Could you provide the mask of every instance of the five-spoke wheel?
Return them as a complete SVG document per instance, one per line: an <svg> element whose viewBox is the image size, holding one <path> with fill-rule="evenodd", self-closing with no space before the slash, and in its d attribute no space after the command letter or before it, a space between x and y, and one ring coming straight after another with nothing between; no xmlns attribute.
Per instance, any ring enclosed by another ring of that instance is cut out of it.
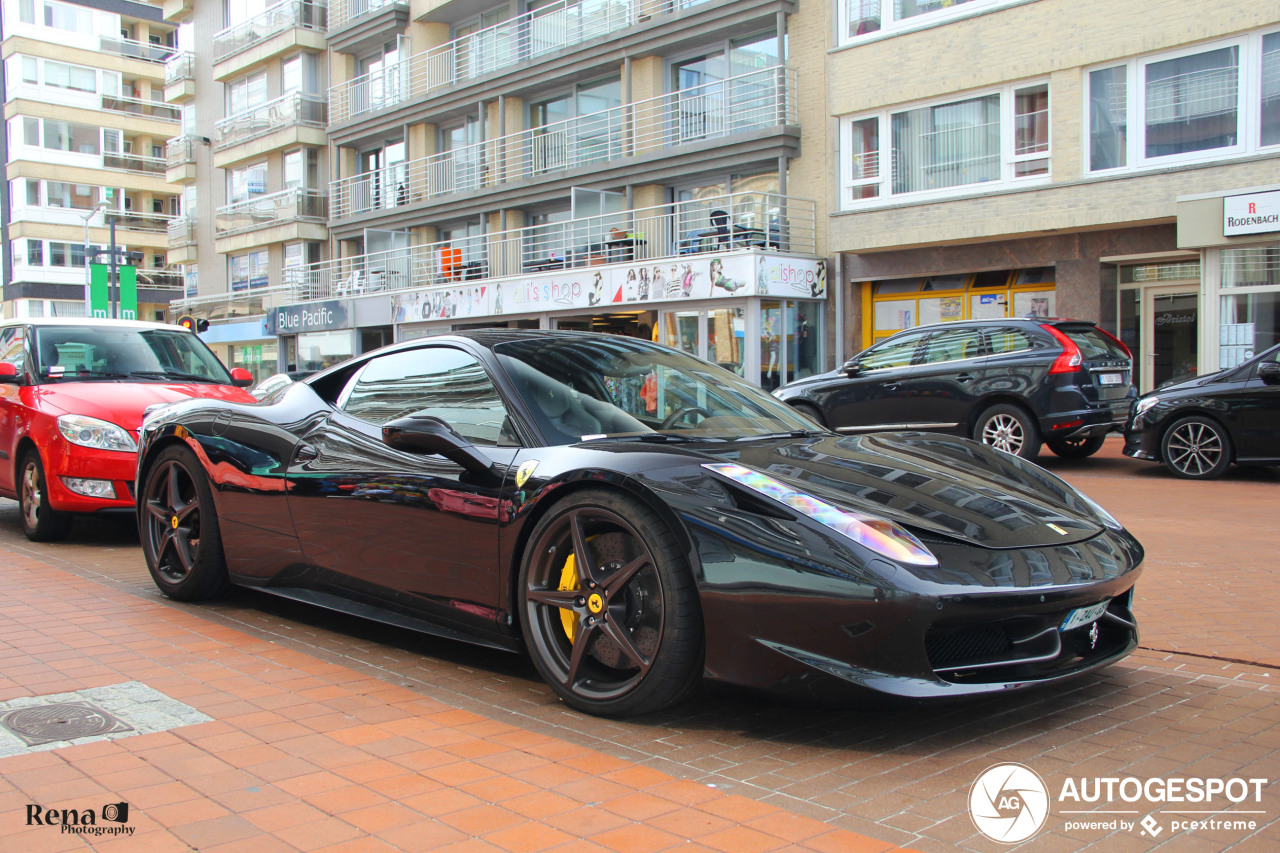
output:
<svg viewBox="0 0 1280 853"><path fill-rule="evenodd" d="M143 492L142 537L144 552L153 580L165 595L180 600L201 600L225 594L230 588L211 494L204 471L191 450L175 445L162 451L147 470Z"/></svg>
<svg viewBox="0 0 1280 853"><path fill-rule="evenodd" d="M698 684L701 673L702 623L690 571L671 532L650 509L625 496L592 488L562 499L538 524L531 537L520 579L524 628L529 649L542 676L565 701L581 710L604 715L628 715L653 711L679 701Z"/></svg>
<svg viewBox="0 0 1280 853"><path fill-rule="evenodd" d="M1226 430L1217 422L1201 416L1188 416L1173 423L1165 433L1162 440L1162 459L1167 469L1177 476L1190 479L1210 479L1223 475L1231 462L1231 444Z"/></svg>

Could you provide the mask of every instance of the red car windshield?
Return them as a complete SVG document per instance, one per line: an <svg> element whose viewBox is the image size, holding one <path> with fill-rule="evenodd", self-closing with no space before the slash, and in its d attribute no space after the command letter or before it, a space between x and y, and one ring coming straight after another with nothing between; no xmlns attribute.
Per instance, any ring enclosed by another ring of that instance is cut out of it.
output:
<svg viewBox="0 0 1280 853"><path fill-rule="evenodd" d="M200 382L231 384L231 378L226 368L199 338L188 332L178 330L80 325L40 326L35 329L36 374L39 382L112 380Z"/></svg>

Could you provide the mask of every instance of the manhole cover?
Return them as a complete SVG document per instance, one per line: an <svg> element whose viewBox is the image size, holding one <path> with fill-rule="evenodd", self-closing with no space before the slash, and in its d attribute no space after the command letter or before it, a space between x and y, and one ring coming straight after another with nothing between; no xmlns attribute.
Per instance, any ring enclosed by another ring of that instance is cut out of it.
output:
<svg viewBox="0 0 1280 853"><path fill-rule="evenodd" d="M87 702L69 702L19 708L0 715L0 726L9 731L30 745L34 745L133 730L132 727L105 711Z"/></svg>

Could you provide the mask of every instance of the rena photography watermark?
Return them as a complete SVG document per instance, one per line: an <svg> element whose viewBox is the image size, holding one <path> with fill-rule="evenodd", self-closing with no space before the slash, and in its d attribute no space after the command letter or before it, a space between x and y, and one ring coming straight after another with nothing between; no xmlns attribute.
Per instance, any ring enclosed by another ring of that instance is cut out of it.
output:
<svg viewBox="0 0 1280 853"><path fill-rule="evenodd" d="M1262 806L1264 790L1271 781L1265 778L1137 777L1066 777L1052 797L1049 784L1031 768L1011 762L992 766L978 775L969 792L969 813L976 828L989 839L1011 845L1028 840L1051 824L1050 815L1054 811L1063 818L1061 825L1066 831L1128 832L1153 840L1164 834L1209 831L1251 833L1257 830L1267 812Z"/></svg>
<svg viewBox="0 0 1280 853"><path fill-rule="evenodd" d="M126 802L104 804L100 809L88 808L55 808L29 803L26 808L26 826L42 826L59 827L61 833L91 836L132 836L135 827L127 825L130 814L130 805Z"/></svg>

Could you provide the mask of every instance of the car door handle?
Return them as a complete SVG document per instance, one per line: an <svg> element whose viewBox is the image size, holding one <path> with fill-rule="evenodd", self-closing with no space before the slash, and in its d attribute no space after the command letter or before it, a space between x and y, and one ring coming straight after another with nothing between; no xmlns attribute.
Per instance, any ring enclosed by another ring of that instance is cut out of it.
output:
<svg viewBox="0 0 1280 853"><path fill-rule="evenodd" d="M306 462L316 459L318 455L318 451L313 447L306 444L301 444L294 453L294 462Z"/></svg>
<svg viewBox="0 0 1280 853"><path fill-rule="evenodd" d="M956 377L957 381L962 382L968 382L974 380L974 375L966 373L962 373Z"/></svg>
<svg viewBox="0 0 1280 853"><path fill-rule="evenodd" d="M900 387L900 382L890 382L882 385L883 390L894 390Z"/></svg>

